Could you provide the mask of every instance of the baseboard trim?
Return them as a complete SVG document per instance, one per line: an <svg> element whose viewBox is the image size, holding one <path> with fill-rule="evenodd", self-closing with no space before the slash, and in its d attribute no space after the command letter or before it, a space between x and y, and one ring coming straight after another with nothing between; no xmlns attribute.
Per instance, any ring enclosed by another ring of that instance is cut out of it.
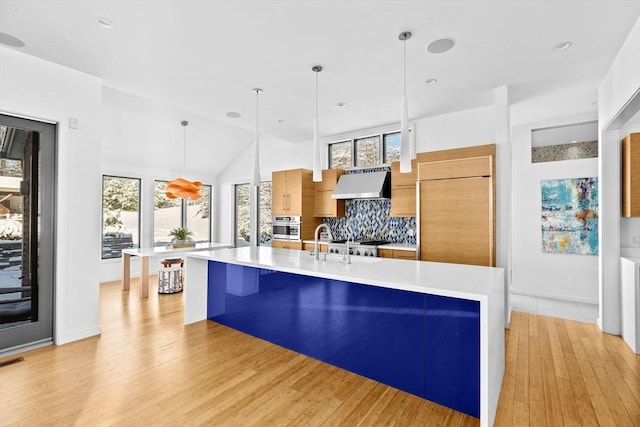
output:
<svg viewBox="0 0 640 427"><path fill-rule="evenodd" d="M101 334L101 329L98 325L98 327L88 329L81 331L75 332L70 334L66 334L63 336L55 340L55 345L61 345L91 337L96 336Z"/></svg>
<svg viewBox="0 0 640 427"><path fill-rule="evenodd" d="M0 358L3 358L9 356L34 350L40 348L48 346L53 345L53 338L47 338L45 339L39 340L31 343L20 345L13 347L0 351Z"/></svg>
<svg viewBox="0 0 640 427"><path fill-rule="evenodd" d="M587 298L578 297L572 296L534 291L519 289L511 288L510 290L511 294L528 296L555 299L572 302L589 304L598 305L600 301Z"/></svg>

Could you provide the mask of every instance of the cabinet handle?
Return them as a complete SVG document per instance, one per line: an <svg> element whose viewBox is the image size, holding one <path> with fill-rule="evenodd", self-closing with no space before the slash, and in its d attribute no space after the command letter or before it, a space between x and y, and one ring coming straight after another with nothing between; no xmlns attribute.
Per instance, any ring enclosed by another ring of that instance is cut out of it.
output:
<svg viewBox="0 0 640 427"><path fill-rule="evenodd" d="M285 208L285 201L286 195L283 195L282 198L282 209L284 212Z"/></svg>

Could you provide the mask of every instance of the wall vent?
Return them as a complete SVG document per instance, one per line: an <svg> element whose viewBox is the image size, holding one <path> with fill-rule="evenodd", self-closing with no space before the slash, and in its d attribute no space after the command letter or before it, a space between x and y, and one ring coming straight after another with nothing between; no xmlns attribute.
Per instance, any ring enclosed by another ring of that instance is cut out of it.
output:
<svg viewBox="0 0 640 427"><path fill-rule="evenodd" d="M18 357L16 358L7 360L0 362L0 368L22 362L25 360L23 357Z"/></svg>

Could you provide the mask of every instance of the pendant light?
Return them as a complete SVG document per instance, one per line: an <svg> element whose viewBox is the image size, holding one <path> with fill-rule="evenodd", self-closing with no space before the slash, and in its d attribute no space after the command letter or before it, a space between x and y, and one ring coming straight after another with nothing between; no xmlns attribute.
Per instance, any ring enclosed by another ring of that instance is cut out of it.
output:
<svg viewBox="0 0 640 427"><path fill-rule="evenodd" d="M314 129L313 142L313 182L322 182L321 159L319 137L318 114L318 73L322 71L323 67L318 65L312 67L312 71L316 73L315 105L315 113L313 125Z"/></svg>
<svg viewBox="0 0 640 427"><path fill-rule="evenodd" d="M398 38L403 42L403 81L401 101L401 124L400 128L401 133L400 148L400 173L407 173L411 172L411 144L409 135L408 116L408 112L406 90L406 40L411 39L412 33L410 32L406 31L401 33Z"/></svg>
<svg viewBox="0 0 640 427"><path fill-rule="evenodd" d="M190 181L182 177L178 177L168 182L166 188L166 197L170 199L193 199L195 200L201 198L201 191L202 183L198 181ZM188 121L181 121L181 125L183 128L183 175L185 174L186 168L186 128L189 124Z"/></svg>
<svg viewBox="0 0 640 427"><path fill-rule="evenodd" d="M260 186L261 182L260 166L259 147L259 95L263 90L259 88L254 88L253 90L256 95L256 129L255 133L254 156L254 161L252 182L252 186Z"/></svg>

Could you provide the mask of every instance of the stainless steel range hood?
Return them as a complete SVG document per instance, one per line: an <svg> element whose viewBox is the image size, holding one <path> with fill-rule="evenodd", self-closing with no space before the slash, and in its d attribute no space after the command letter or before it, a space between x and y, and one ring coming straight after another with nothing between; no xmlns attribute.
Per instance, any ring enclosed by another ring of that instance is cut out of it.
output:
<svg viewBox="0 0 640 427"><path fill-rule="evenodd" d="M390 173L387 171L379 171L377 172L346 174L341 176L332 195L332 199L386 199L390 198Z"/></svg>

